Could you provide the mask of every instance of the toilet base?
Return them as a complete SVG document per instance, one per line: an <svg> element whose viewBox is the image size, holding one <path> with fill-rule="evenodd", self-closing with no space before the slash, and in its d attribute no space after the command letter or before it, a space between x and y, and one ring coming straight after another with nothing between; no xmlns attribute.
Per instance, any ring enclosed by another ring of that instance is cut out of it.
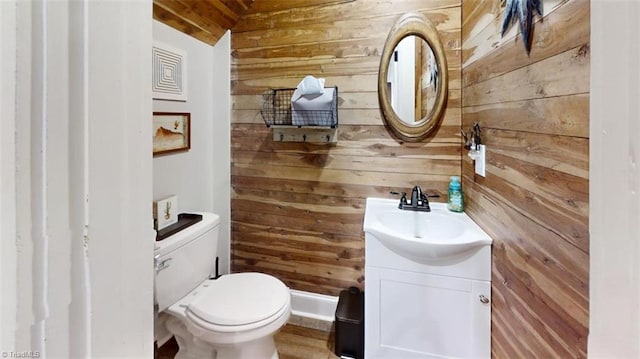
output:
<svg viewBox="0 0 640 359"><path fill-rule="evenodd" d="M267 359L277 359L279 358L272 335L266 336L259 339L243 343L237 346L227 345L216 346L211 343L202 340L196 337L189 331L181 320L173 316L167 320L166 325L168 329L175 337L179 347L179 350L174 359L239 359L244 358Z"/></svg>
<svg viewBox="0 0 640 359"><path fill-rule="evenodd" d="M166 327L174 336L178 344L179 350L174 359L195 359L199 358L206 359L216 359L216 352L214 347L209 343L203 341L195 337L189 332L184 324L178 318L171 316L166 322Z"/></svg>

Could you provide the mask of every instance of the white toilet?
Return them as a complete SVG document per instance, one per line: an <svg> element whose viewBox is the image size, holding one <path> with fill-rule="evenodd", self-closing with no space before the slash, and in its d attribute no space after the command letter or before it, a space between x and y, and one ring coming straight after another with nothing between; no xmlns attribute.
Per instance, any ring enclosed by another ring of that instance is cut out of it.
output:
<svg viewBox="0 0 640 359"><path fill-rule="evenodd" d="M278 358L273 336L288 320L291 313L290 292L284 283L272 276L260 273L240 273L224 275L217 279L208 279L214 274L220 220L218 215L210 213L200 213L204 217L201 221L157 243L155 252L156 270L156 295L159 311L171 315L166 321L166 327L175 337L180 347L176 359L191 358L253 358L257 359Z"/></svg>

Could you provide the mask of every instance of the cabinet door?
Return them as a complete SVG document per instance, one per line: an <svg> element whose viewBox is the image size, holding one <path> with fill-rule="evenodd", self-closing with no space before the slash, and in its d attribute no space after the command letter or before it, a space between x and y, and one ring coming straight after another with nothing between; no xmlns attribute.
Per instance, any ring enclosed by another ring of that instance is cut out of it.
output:
<svg viewBox="0 0 640 359"><path fill-rule="evenodd" d="M446 357L469 358L490 357L490 282L393 270L374 267L365 267L365 357L370 358L425 358Z"/></svg>

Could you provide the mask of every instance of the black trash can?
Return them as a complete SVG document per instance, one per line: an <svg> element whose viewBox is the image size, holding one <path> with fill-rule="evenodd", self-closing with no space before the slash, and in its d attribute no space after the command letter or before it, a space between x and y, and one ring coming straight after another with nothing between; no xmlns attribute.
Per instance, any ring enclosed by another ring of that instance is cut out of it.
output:
<svg viewBox="0 0 640 359"><path fill-rule="evenodd" d="M364 294L357 287L350 287L349 289L341 291L335 314L335 354L342 358L347 358L364 359Z"/></svg>

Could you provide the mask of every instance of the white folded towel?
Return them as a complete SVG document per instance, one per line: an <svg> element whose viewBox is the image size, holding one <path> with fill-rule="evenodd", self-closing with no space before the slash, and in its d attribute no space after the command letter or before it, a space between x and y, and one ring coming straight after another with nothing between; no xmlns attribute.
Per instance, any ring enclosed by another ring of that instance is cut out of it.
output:
<svg viewBox="0 0 640 359"><path fill-rule="evenodd" d="M324 92L324 88L325 78L316 78L310 75L308 75L298 84L292 96L292 102L294 102L302 96L309 96L322 95Z"/></svg>

